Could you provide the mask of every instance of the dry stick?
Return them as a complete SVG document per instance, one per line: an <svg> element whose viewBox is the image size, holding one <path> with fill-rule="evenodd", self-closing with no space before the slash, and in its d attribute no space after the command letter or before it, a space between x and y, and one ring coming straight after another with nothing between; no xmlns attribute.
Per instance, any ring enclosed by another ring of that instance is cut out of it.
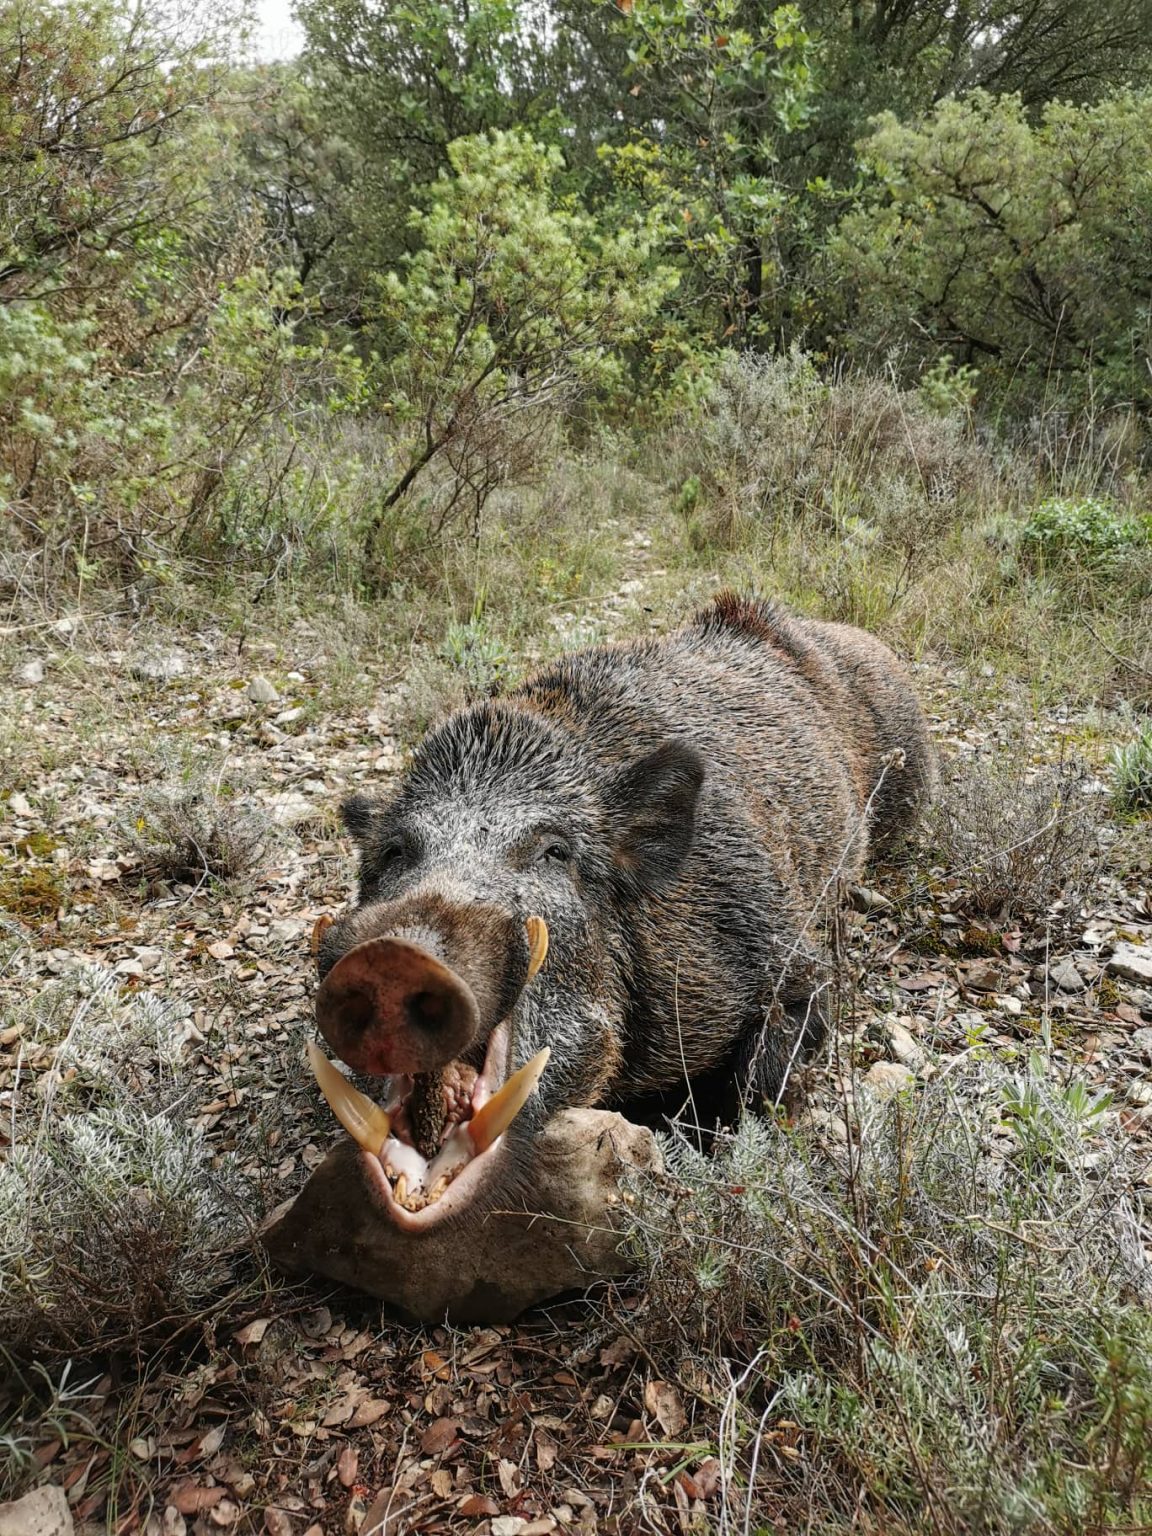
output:
<svg viewBox="0 0 1152 1536"><path fill-rule="evenodd" d="M1081 611L1077 616L1093 638L1110 657L1124 668L1145 677L1152 678L1152 669L1122 655L1111 648L1099 635L1093 626Z"/></svg>

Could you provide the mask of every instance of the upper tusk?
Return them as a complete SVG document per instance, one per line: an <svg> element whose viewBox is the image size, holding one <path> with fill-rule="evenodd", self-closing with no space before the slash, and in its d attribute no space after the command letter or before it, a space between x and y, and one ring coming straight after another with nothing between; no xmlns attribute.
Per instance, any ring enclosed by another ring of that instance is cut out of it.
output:
<svg viewBox="0 0 1152 1536"><path fill-rule="evenodd" d="M526 918L526 927L530 948L528 979L534 977L544 964L548 953L549 939L547 925L541 917L533 915Z"/></svg>
<svg viewBox="0 0 1152 1536"><path fill-rule="evenodd" d="M323 1094L341 1124L361 1147L378 1157L390 1134L391 1124L389 1115L379 1106L353 1086L313 1041L307 1043L308 1060Z"/></svg>
<svg viewBox="0 0 1152 1536"><path fill-rule="evenodd" d="M310 944L312 956L316 955L322 940L327 931L334 924L334 918L327 914L323 914L316 919L312 929Z"/></svg>
<svg viewBox="0 0 1152 1536"><path fill-rule="evenodd" d="M528 1062L509 1077L502 1087L467 1121L467 1129L477 1154L488 1149L513 1121L535 1089L550 1057L550 1047L545 1047Z"/></svg>

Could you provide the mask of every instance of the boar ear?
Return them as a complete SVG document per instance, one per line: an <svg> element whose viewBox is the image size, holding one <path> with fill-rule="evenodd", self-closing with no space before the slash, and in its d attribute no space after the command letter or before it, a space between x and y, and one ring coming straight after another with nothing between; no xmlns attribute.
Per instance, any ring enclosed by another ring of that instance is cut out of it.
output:
<svg viewBox="0 0 1152 1536"><path fill-rule="evenodd" d="M375 813L375 808L370 800L363 795L355 794L344 801L340 807L340 815L345 827L356 844L361 847L370 832Z"/></svg>
<svg viewBox="0 0 1152 1536"><path fill-rule="evenodd" d="M706 769L701 755L687 743L673 739L624 769L613 786L612 797L618 828L615 862L639 885L648 890L661 890L673 881L693 840L696 804Z"/></svg>

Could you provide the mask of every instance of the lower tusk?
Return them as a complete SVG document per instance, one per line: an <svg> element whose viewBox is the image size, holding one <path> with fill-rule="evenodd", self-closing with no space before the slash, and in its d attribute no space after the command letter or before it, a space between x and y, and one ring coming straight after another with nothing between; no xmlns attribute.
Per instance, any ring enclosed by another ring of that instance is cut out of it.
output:
<svg viewBox="0 0 1152 1536"><path fill-rule="evenodd" d="M312 956L316 956L321 942L328 929L334 924L333 916L327 914L323 914L316 919L312 929L310 944Z"/></svg>
<svg viewBox="0 0 1152 1536"><path fill-rule="evenodd" d="M477 1154L487 1150L508 1127L519 1113L536 1087L550 1057L550 1048L545 1047L527 1063L510 1076L503 1086L476 1112L467 1124L467 1130Z"/></svg>
<svg viewBox="0 0 1152 1536"><path fill-rule="evenodd" d="M323 1094L339 1122L362 1148L378 1157L390 1134L390 1117L383 1109L354 1087L328 1059L314 1042L307 1043L308 1060Z"/></svg>
<svg viewBox="0 0 1152 1536"><path fill-rule="evenodd" d="M528 979L534 977L544 964L548 953L549 943L548 929L544 919L534 915L526 918L526 927L530 948Z"/></svg>

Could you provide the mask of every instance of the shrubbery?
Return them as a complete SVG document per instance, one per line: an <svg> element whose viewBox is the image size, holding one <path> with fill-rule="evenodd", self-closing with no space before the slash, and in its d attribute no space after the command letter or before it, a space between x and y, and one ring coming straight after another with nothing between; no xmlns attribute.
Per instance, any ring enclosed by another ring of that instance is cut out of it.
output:
<svg viewBox="0 0 1152 1536"><path fill-rule="evenodd" d="M931 1081L883 1103L865 1091L844 1107L848 1139L836 1144L815 1127L779 1128L751 1120L710 1160L677 1137L667 1143L672 1180L640 1195L639 1245L646 1263L646 1296L634 1323L649 1353L721 1406L726 1526L744 1530L767 1518L790 1529L816 1507L825 1530L860 1521L877 1529L947 1533L1109 1530L1152 1519L1152 1295L1139 1232L1139 1154L1115 1131L1107 1102L1077 1082L1057 1083L1039 1060L1005 1068L977 1049ZM732 1474L737 1465L753 1467L749 1482Z"/></svg>
<svg viewBox="0 0 1152 1536"><path fill-rule="evenodd" d="M147 992L131 993L106 969L80 965L6 1016L6 1027L20 1031L21 1062L6 1114L13 1139L0 1163L0 1339L16 1359L80 1357L116 1350L132 1353L197 1324L204 1307L227 1294L232 1273L228 1256L250 1232L249 1203L224 1170L214 1170L201 1136L188 1126L184 1030L169 1008ZM9 933L2 936L10 952L19 941Z"/></svg>

